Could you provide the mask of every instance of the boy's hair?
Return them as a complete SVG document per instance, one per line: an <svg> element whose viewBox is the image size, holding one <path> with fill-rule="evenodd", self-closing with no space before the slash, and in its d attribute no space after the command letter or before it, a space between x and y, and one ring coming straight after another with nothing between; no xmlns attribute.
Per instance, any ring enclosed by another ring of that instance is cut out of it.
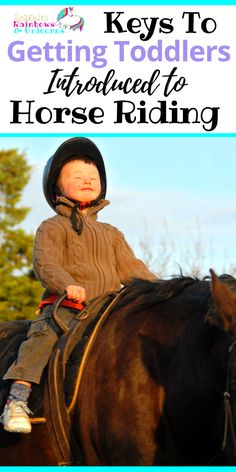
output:
<svg viewBox="0 0 236 472"><path fill-rule="evenodd" d="M66 161L65 165L69 162L77 161L81 161L88 164L92 164L96 166L97 167L95 162L90 158L86 156L77 156L79 157L74 157L72 158L68 161ZM63 165L62 169L64 167Z"/></svg>

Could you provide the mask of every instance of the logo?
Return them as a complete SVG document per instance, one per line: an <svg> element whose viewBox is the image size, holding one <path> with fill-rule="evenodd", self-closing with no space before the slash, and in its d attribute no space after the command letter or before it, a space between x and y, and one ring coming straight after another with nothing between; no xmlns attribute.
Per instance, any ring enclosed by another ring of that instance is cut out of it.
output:
<svg viewBox="0 0 236 472"><path fill-rule="evenodd" d="M74 7L66 7L68 8L63 8L59 13L57 17L57 21L56 25L60 27L60 28L67 29L73 31L75 31L79 29L81 32L83 29L84 23L84 19L78 15L74 13Z"/></svg>
<svg viewBox="0 0 236 472"><path fill-rule="evenodd" d="M55 20L56 12L51 19L50 17L43 12L39 12L32 14L25 13L23 14L16 13L14 17L13 22L14 33L19 34L19 33L34 34L62 34L66 31L82 31L84 24L84 19L80 16L74 12L74 7L66 7L66 8L61 9Z"/></svg>

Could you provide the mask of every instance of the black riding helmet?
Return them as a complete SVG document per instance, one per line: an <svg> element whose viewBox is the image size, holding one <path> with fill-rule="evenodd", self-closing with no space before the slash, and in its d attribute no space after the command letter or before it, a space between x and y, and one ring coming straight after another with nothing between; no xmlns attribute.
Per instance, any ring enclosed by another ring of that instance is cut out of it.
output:
<svg viewBox="0 0 236 472"><path fill-rule="evenodd" d="M56 181L64 164L78 157L88 157L96 165L101 179L101 193L96 201L105 198L107 185L106 180L106 173L103 158L97 146L90 140L84 137L74 137L76 138L71 138L62 143L48 161L45 167L43 175L43 189L45 197L50 206L55 210L56 202Z"/></svg>

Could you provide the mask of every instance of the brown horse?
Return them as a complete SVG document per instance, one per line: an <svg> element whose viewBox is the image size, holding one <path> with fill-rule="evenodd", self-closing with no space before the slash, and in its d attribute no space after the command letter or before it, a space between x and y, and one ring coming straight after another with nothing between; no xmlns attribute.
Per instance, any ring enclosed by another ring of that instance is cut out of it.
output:
<svg viewBox="0 0 236 472"><path fill-rule="evenodd" d="M72 420L73 434L81 448L84 465L236 465L235 407L236 391L236 350L234 344L236 337L236 280L229 276L216 277L212 272L212 282L185 277L179 277L166 281L149 282L145 281L134 281L125 297L115 307L103 326L95 343L87 363ZM47 424L35 425L30 435L21 435L0 431L0 465L56 465L57 461L53 451Z"/></svg>

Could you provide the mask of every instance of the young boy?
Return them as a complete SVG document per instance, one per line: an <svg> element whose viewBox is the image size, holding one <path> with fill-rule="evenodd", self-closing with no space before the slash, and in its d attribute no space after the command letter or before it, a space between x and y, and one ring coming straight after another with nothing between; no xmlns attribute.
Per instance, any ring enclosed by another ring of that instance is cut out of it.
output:
<svg viewBox="0 0 236 472"><path fill-rule="evenodd" d="M27 433L31 431L27 402L30 394L32 383L39 383L43 371L48 361L59 334L52 317L52 301L65 292L70 302L70 308L64 306L59 309L60 319L68 328L81 304L107 292L119 290L122 284L126 285L134 278L153 280L158 278L149 271L142 261L138 260L125 240L123 234L114 227L97 221L97 212L110 203L105 199L106 191L106 174L103 159L96 145L87 138L73 138L64 142L46 164L43 180L44 196L57 215L43 222L38 228L35 240L33 264L36 275L46 289L43 296L43 305L40 315L31 324L26 341L21 344L17 359L8 370L3 379L14 379L4 411L3 416L4 429L8 431Z"/></svg>

